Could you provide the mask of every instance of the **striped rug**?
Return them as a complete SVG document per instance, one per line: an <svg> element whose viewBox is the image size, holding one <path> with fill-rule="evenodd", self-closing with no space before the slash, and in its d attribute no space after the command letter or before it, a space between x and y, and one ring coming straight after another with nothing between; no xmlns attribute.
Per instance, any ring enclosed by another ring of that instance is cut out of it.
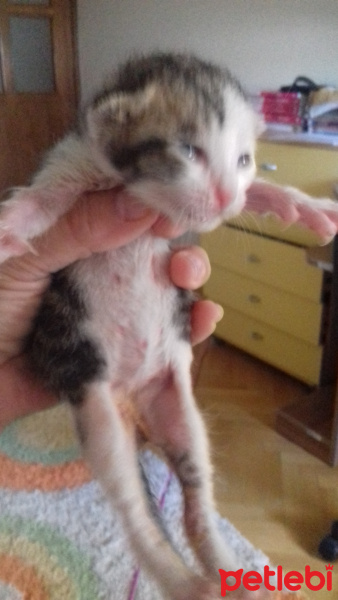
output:
<svg viewBox="0 0 338 600"><path fill-rule="evenodd" d="M89 470L82 460L72 428L69 410L65 404L50 410L22 419L9 426L0 437L0 600L161 600L161 596L155 585L138 569L125 541L125 537L116 515L110 510L97 483L92 480ZM178 483L161 461L148 451L141 456L152 490L160 502L166 526L172 537L174 545L190 564L193 560L186 547L181 524L181 497ZM261 552L256 550L225 520L215 515L220 529L236 551L244 569L261 571L268 560Z"/></svg>

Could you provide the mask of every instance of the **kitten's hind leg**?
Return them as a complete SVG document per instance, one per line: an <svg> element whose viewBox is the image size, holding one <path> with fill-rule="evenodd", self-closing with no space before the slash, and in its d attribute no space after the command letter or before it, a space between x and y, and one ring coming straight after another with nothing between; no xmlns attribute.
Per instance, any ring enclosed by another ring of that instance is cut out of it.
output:
<svg viewBox="0 0 338 600"><path fill-rule="evenodd" d="M131 546L139 562L158 583L166 597L175 600L216 600L219 596L219 587L206 581L189 570L175 552L151 514L139 470L133 423L129 419L126 398L116 393L113 398L109 383L91 383L86 388L82 398L77 395L77 401L74 407L75 420L85 453L95 476L101 483L109 500L120 516Z"/></svg>
<svg viewBox="0 0 338 600"><path fill-rule="evenodd" d="M190 349L187 344L177 355L177 365L168 371L166 377L155 379L146 386L139 395L140 406L148 427L150 440L161 448L180 480L184 497L184 516L187 535L197 555L207 574L217 580L219 579L218 569L235 570L240 567L233 553L218 532L214 519L214 508L212 474L207 437L204 424L195 402L191 388L189 368L190 360Z"/></svg>

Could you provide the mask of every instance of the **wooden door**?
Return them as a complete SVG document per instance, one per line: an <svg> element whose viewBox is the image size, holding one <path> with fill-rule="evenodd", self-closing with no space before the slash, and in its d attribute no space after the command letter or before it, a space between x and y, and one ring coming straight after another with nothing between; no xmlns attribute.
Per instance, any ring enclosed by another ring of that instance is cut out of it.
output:
<svg viewBox="0 0 338 600"><path fill-rule="evenodd" d="M73 121L76 107L76 90L74 34L75 20L75 0L0 0L0 194L10 186L27 183L31 175L37 167L44 151L60 138Z"/></svg>

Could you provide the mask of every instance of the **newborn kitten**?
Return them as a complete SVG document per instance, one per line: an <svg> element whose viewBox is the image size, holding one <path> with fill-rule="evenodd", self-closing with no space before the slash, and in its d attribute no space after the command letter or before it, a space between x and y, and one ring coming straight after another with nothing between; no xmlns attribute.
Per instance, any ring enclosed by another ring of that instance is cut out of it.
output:
<svg viewBox="0 0 338 600"><path fill-rule="evenodd" d="M189 341L190 295L173 286L168 276L169 242L147 233L126 246L81 260L54 275L25 345L31 365L46 385L71 403L77 428L84 453L113 506L120 513L131 545L139 561L156 580L164 595L173 600L216 600L220 594L218 569L235 570L241 567L217 531L213 519L212 471L205 429L192 393L190 369L192 355ZM255 173L254 148L260 125L239 84L229 72L189 55L159 54L129 62L119 70L85 110L78 130L71 133L51 150L29 188L16 189L2 208L0 226L0 260L27 251L28 240L48 229L87 190L118 188L134 199L157 210L188 230L198 232L211 229L242 210ZM175 552L153 516L142 482L137 455L138 444L146 439L159 449L179 478L183 490L186 533L202 567L202 574L193 573Z"/></svg>

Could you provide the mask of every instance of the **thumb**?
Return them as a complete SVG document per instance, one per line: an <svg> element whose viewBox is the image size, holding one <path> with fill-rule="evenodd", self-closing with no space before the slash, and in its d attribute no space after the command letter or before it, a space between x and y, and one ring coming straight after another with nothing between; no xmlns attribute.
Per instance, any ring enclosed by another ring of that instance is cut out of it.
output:
<svg viewBox="0 0 338 600"><path fill-rule="evenodd" d="M78 200L73 208L65 215L47 232L33 243L37 255L31 255L31 261L35 261L35 266L45 273L54 272L80 259L84 259L96 252L102 252L122 246L134 240L150 228L158 218L158 214L124 194L111 191L88 193Z"/></svg>

